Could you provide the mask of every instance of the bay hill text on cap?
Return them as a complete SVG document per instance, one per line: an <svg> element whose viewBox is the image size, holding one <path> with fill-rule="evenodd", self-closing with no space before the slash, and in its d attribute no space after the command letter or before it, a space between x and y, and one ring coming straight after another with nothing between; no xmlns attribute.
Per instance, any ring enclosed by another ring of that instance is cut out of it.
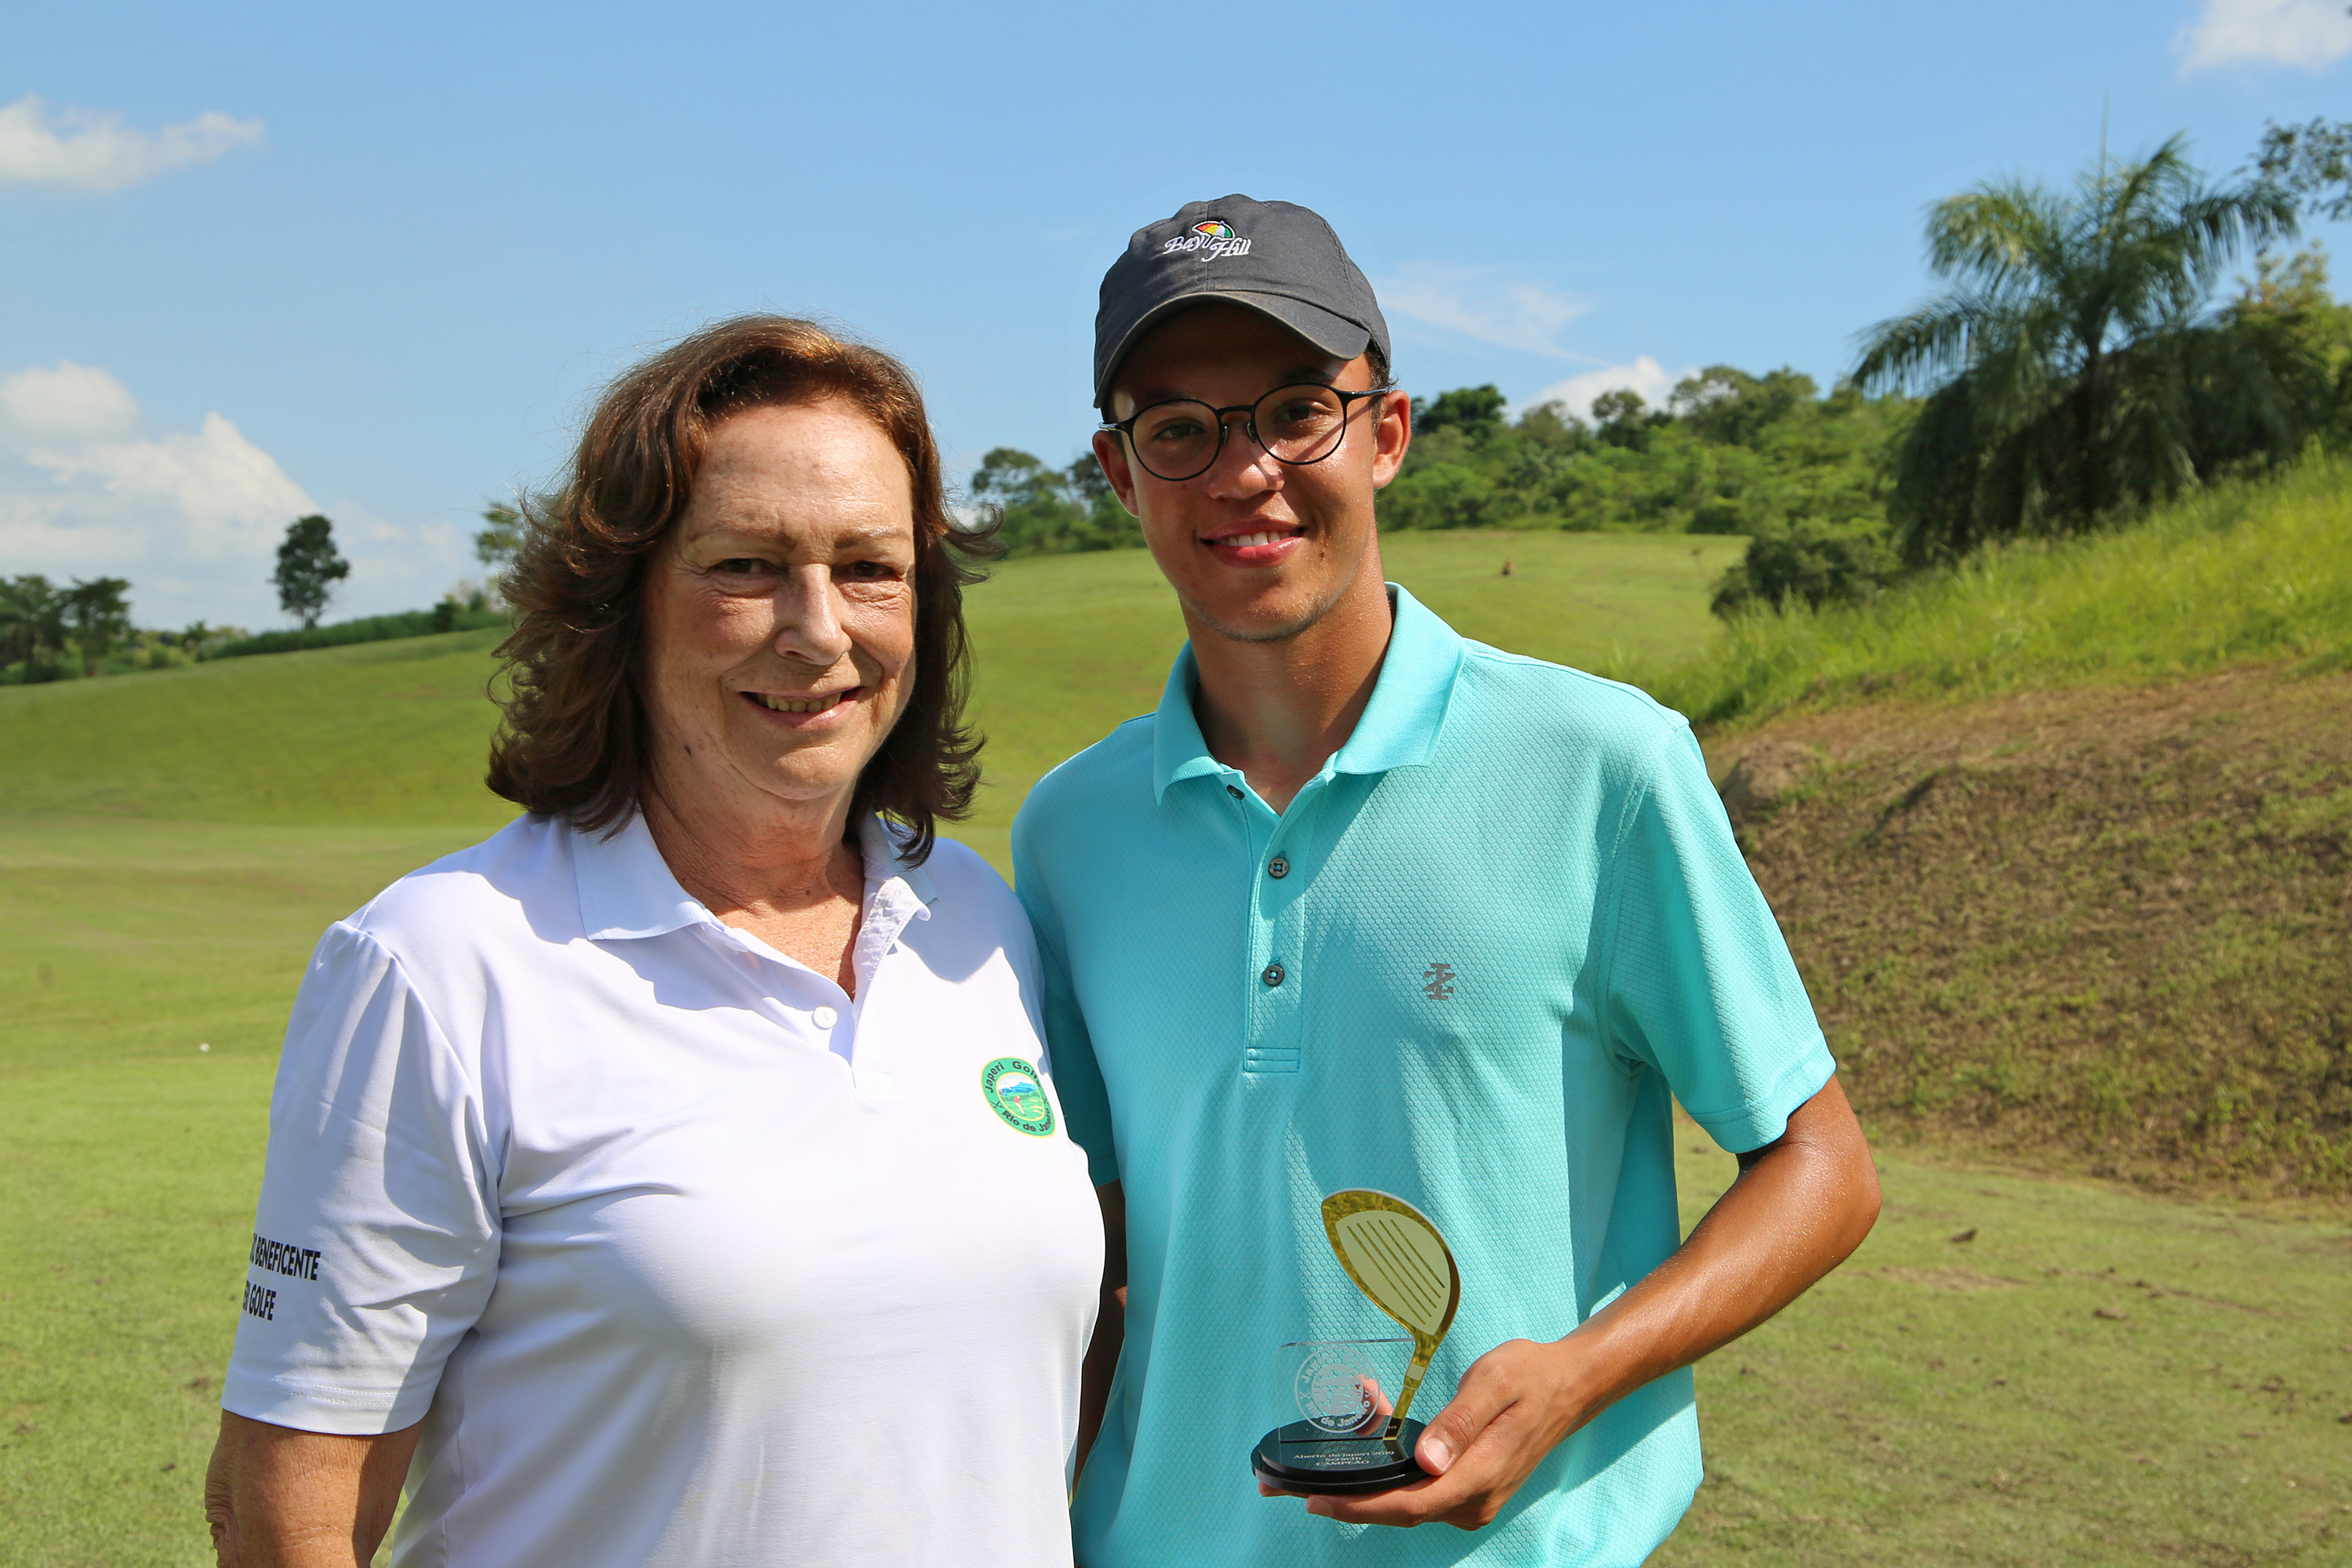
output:
<svg viewBox="0 0 2352 1568"><path fill-rule="evenodd" d="M1096 329L1094 375L1096 404L1108 413L1113 379L1121 362L1153 327L1187 306L1219 299L1254 310L1288 328L1327 354L1349 361L1376 346L1384 363L1390 356L1390 336L1370 286L1326 220L1307 208L1284 202L1263 202L1237 194L1218 200L1189 203L1171 216L1138 230L1102 279Z"/></svg>

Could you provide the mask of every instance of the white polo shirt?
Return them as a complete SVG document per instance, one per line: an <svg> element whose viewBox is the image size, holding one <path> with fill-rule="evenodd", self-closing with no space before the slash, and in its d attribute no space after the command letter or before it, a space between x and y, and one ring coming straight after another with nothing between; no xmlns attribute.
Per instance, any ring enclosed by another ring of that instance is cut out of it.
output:
<svg viewBox="0 0 2352 1568"><path fill-rule="evenodd" d="M942 839L924 867L905 868L877 823L865 824L866 908L854 957L857 995L716 919L677 885L640 819L607 840L526 816L486 842L404 879L323 937L295 1005L273 1102L270 1144L225 1407L250 1418L310 1431L373 1435L425 1422L393 1556L399 1568L642 1568L648 1564L1021 1564L1069 1562L1065 1474L1103 1256L1097 1202L1044 1073L1031 928L1001 879L965 847Z"/></svg>

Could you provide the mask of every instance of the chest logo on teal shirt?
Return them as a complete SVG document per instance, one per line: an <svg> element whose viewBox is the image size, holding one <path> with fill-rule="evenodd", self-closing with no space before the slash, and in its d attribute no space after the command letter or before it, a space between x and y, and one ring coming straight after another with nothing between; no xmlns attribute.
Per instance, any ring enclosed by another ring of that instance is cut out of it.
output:
<svg viewBox="0 0 2352 1568"><path fill-rule="evenodd" d="M1432 1001L1441 1001L1450 999L1457 981L1457 973L1448 963L1433 961L1422 977L1422 988Z"/></svg>
<svg viewBox="0 0 2352 1568"><path fill-rule="evenodd" d="M982 1069L981 1083L984 1098L1000 1119L1019 1132L1036 1137L1049 1136L1055 1130L1054 1110L1042 1086L1037 1069L1031 1063L1017 1058L999 1058L989 1062Z"/></svg>

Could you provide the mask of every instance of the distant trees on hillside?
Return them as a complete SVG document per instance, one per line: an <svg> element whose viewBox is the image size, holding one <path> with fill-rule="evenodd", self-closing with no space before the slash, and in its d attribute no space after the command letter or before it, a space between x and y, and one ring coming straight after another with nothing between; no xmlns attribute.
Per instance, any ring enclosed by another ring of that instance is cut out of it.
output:
<svg viewBox="0 0 2352 1568"><path fill-rule="evenodd" d="M1402 472L1378 500L1383 529L1559 528L1742 533L1787 541L1788 572L1765 571L1733 590L1732 600L1830 593L1814 557L1838 560L1835 593L1877 581L1893 564L1885 549L1852 542L1883 533L1890 444L1906 425L1914 405L1903 396L1866 397L1849 385L1822 396L1812 379L1788 368L1758 374L1718 364L1684 381L1659 409L1629 389L1602 394L1588 419L1553 404L1510 415L1507 397L1493 384L1448 390L1412 404L1414 436ZM1140 531L1113 497L1090 455L1060 470L1021 450L1001 447L985 455L968 493L1000 518L1000 535L1013 555L1139 545Z"/></svg>
<svg viewBox="0 0 2352 1568"><path fill-rule="evenodd" d="M1141 543L1136 521L1118 504L1092 454L1082 455L1066 468L1054 469L1032 454L1006 446L989 450L970 482L969 495L997 525L997 537L1013 554L1099 551Z"/></svg>
<svg viewBox="0 0 2352 1568"><path fill-rule="evenodd" d="M127 580L118 578L74 579L66 588L57 588L42 574L23 574L0 581L0 668L19 666L21 679L37 680L57 679L58 661L72 653L83 676L96 675L100 663L131 636Z"/></svg>
<svg viewBox="0 0 2352 1568"><path fill-rule="evenodd" d="M312 513L290 523L277 552L277 565L272 576L283 611L299 618L305 631L315 626L331 595L331 584L348 576L352 568L334 547L330 519Z"/></svg>
<svg viewBox="0 0 2352 1568"><path fill-rule="evenodd" d="M1657 410L1630 388L1605 393L1592 404L1590 421L1558 405L1543 405L1507 420L1504 395L1493 385L1444 393L1414 407L1415 437L1402 473L1379 499L1383 528L1547 527L1765 534L1806 521L1834 529L1871 525L1883 516L1884 449L1910 413L1905 398L1869 399L1845 385L1822 397L1812 379L1788 368L1758 374L1718 364L1684 380Z"/></svg>

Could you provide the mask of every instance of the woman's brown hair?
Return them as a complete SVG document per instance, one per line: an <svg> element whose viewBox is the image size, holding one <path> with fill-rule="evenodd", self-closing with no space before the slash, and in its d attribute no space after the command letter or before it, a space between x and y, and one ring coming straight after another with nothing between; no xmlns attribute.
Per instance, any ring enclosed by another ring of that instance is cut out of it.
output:
<svg viewBox="0 0 2352 1568"><path fill-rule="evenodd" d="M962 531L950 518L937 447L913 376L891 356L805 320L756 314L712 324L624 374L604 392L560 486L524 503L525 536L501 590L519 614L516 629L499 649L507 688L487 779L490 790L534 813L562 816L583 832L609 828L638 805L649 749L648 719L637 684L645 567L684 510L712 427L746 408L838 400L870 416L907 462L915 503L915 646L910 698L896 726L859 776L851 812L880 812L904 825L905 858L919 864L930 851L938 820L964 817L977 785L980 739L964 718L970 657L961 596L995 547L990 531Z"/></svg>

